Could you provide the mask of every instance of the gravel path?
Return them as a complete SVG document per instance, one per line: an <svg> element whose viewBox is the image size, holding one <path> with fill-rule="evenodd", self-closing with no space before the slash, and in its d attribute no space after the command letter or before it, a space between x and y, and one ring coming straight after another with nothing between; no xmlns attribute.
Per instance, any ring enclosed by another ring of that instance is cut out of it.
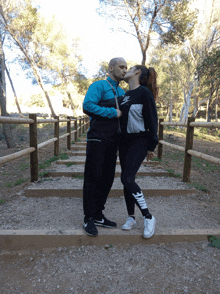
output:
<svg viewBox="0 0 220 294"><path fill-rule="evenodd" d="M28 198L21 196L12 202L9 202L5 205L0 207L1 220L0 229L41 229L61 231L76 229L82 229L83 219L82 199L76 198L61 198L57 197L39 198ZM216 229L220 230L220 224L218 216L220 213L220 207L216 207L214 211L195 200L196 195L188 196L156 197L147 198L147 204L152 214L156 217L157 223L157 234L169 233L175 230L189 230ZM124 198L120 197L119 199L115 198L109 198L106 204L106 208L105 213L107 217L116 221L118 225L118 230L120 230L127 217ZM134 233L142 235L143 227L143 221L139 209L136 209L137 225L134 231L124 232L126 234ZM107 230L101 227L98 232L108 234L114 234L114 230Z"/></svg>
<svg viewBox="0 0 220 294"><path fill-rule="evenodd" d="M16 251L12 253L4 252L0 253L1 263L1 294L45 294L49 293L58 294L68 293L81 294L87 293L92 294L181 294L216 294L220 293L220 277L219 273L220 263L219 249L208 247L208 242L203 241L190 244L185 243L152 245L141 245L121 247L110 246L96 247L97 246L61 248L49 250L37 251Z"/></svg>

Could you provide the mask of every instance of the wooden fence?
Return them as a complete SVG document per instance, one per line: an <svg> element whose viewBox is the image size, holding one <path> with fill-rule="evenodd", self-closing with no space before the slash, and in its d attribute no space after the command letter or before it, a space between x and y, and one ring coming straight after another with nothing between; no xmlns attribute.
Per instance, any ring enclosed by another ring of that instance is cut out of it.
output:
<svg viewBox="0 0 220 294"><path fill-rule="evenodd" d="M185 153L184 159L183 178L183 182L189 182L190 180L191 164L192 156L194 156L205 160L215 164L219 164L220 166L220 159L194 150L193 149L194 128L196 127L215 128L220 128L220 122L195 122L195 118L193 118L189 117L187 123L187 124L182 123L178 122L164 122L164 119L159 119L159 131L158 138L159 136L158 153L158 159L162 159L162 153L163 145L167 146L174 149L181 151ZM185 147L180 146L166 142L163 138L163 134L164 126L178 126L185 127L187 128L186 135L186 140Z"/></svg>
<svg viewBox="0 0 220 294"><path fill-rule="evenodd" d="M89 126L89 117L85 116L83 117L75 118L71 119L71 117L67 117L67 119L60 119L58 115L53 119L37 119L36 114L29 114L29 119L17 118L6 117L0 116L0 123L5 124L29 124L30 147L23 150L6 156L0 157L0 165L9 162L26 155L30 154L30 162L31 182L38 181L38 150L54 142L54 155L59 157L59 140L67 137L67 149L70 150L71 148L71 135L74 134L74 141L77 142L79 136L81 136ZM38 144L37 135L37 124L41 123L54 123L54 138L48 140L42 143ZM67 133L59 137L59 125L62 121L67 123ZM75 130L71 131L71 126L72 122L74 125L74 129Z"/></svg>

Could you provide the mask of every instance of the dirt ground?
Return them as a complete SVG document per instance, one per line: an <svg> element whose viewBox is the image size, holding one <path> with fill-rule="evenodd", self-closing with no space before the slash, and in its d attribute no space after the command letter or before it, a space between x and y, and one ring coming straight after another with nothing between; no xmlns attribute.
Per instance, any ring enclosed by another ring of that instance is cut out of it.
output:
<svg viewBox="0 0 220 294"><path fill-rule="evenodd" d="M208 240L192 243L160 244L156 245L114 246L110 244L99 247L95 246L48 249L37 251L26 250L9 252L4 250L0 254L0 294L60 293L64 293L131 294L135 293L139 294L146 293L150 294L193 293L220 294L220 277L219 273L220 263L220 250L209 246ZM197 199L210 209L220 205L220 167L201 160L192 160L191 184L199 189ZM0 166L0 195L1 205L7 205L7 201L14 201L17 195L23 196L23 191L30 181L29 168L29 157L24 157ZM182 176L183 164L183 153L164 147L161 164L165 170L173 171L174 176ZM194 143L194 149L211 155L220 158L220 144L196 139ZM16 142L16 147L9 151L1 140L0 142L0 156L9 154L25 147L25 137L22 133L23 139L19 138ZM173 132L165 135L165 139L171 143L183 145L185 140L183 134ZM53 148L49 146L39 151L39 162L43 163L53 156ZM47 130L40 139L49 138L54 134ZM60 145L60 151L65 153L66 139Z"/></svg>

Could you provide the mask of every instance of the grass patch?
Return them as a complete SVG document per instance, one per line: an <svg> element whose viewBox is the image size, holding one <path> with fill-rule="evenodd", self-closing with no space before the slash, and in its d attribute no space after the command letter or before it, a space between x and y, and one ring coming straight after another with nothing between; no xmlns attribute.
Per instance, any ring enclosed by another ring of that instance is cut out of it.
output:
<svg viewBox="0 0 220 294"><path fill-rule="evenodd" d="M203 185L199 183L191 183L189 184L192 188L193 187L198 190L205 192L209 192L209 190Z"/></svg>
<svg viewBox="0 0 220 294"><path fill-rule="evenodd" d="M168 172L172 174L169 176L174 177L181 178L181 175L180 174L176 174L174 170L172 169L166 169L167 173Z"/></svg>
<svg viewBox="0 0 220 294"><path fill-rule="evenodd" d="M61 153L59 156L60 159L63 160L67 159L70 157L65 153Z"/></svg>
<svg viewBox="0 0 220 294"><path fill-rule="evenodd" d="M5 199L0 199L0 205L4 204L6 201Z"/></svg>
<svg viewBox="0 0 220 294"><path fill-rule="evenodd" d="M9 188L12 187L17 186L21 184L26 181L27 181L27 179L21 178L14 183L6 183L2 186L5 187Z"/></svg>
<svg viewBox="0 0 220 294"><path fill-rule="evenodd" d="M161 162L163 160L156 158L158 157L155 157L151 160L154 161Z"/></svg>
<svg viewBox="0 0 220 294"><path fill-rule="evenodd" d="M207 236L209 243L210 241L209 245L210 247L214 247L220 249L220 239L215 236L209 235Z"/></svg>
<svg viewBox="0 0 220 294"><path fill-rule="evenodd" d="M39 172L38 176L39 174L39 177L44 177L44 176L49 174L49 171L42 171L44 172Z"/></svg>
<svg viewBox="0 0 220 294"><path fill-rule="evenodd" d="M13 184L11 183L6 183L2 186L4 187L8 187L8 188L13 186Z"/></svg>
<svg viewBox="0 0 220 294"><path fill-rule="evenodd" d="M213 172L217 170L219 170L219 166L218 166L215 164L213 164L205 160L198 158L194 156L192 158L192 168L193 166L199 169L203 169L204 170L208 173Z"/></svg>
<svg viewBox="0 0 220 294"><path fill-rule="evenodd" d="M73 165L75 165L75 163L70 162L65 164L67 165L65 166L69 167Z"/></svg>
<svg viewBox="0 0 220 294"><path fill-rule="evenodd" d="M51 163L56 161L60 158L56 156L53 156L53 157L39 164L39 169L44 169L49 166L51 165Z"/></svg>
<svg viewBox="0 0 220 294"><path fill-rule="evenodd" d="M76 178L80 179L84 179L84 176L77 175L73 175L72 178L72 179Z"/></svg>
<svg viewBox="0 0 220 294"><path fill-rule="evenodd" d="M26 179L20 178L22 179L17 180L14 184L14 186L20 185L21 184L26 181L28 180Z"/></svg>
<svg viewBox="0 0 220 294"><path fill-rule="evenodd" d="M25 162L21 163L18 167L19 169L23 171L23 170L27 169L30 165L29 162Z"/></svg>

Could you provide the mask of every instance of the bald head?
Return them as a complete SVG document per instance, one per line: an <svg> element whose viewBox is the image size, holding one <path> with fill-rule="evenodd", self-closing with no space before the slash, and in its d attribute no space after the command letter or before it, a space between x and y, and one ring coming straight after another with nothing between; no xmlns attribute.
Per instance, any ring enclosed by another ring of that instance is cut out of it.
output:
<svg viewBox="0 0 220 294"><path fill-rule="evenodd" d="M116 81L119 82L122 80L123 80L125 73L126 75L127 69L127 64L125 60L121 57L117 57L112 59L111 59L109 63L109 68L108 70L110 78L111 78Z"/></svg>
<svg viewBox="0 0 220 294"><path fill-rule="evenodd" d="M109 67L112 66L113 67L117 65L118 61L121 61L125 63L127 62L121 57L117 57L112 59L111 59L109 63Z"/></svg>

